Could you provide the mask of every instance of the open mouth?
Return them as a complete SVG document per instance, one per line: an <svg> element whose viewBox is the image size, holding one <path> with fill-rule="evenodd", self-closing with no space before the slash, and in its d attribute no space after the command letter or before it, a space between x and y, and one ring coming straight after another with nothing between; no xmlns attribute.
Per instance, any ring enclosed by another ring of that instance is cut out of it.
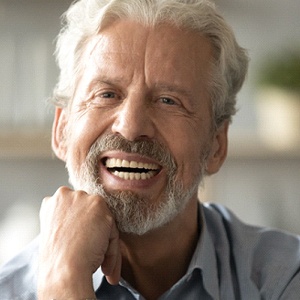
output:
<svg viewBox="0 0 300 300"><path fill-rule="evenodd" d="M103 162L108 171L112 174L122 179L129 180L143 180L150 179L159 173L161 169L159 165L152 163L145 163L141 162L124 160L120 159L112 158L106 158Z"/></svg>

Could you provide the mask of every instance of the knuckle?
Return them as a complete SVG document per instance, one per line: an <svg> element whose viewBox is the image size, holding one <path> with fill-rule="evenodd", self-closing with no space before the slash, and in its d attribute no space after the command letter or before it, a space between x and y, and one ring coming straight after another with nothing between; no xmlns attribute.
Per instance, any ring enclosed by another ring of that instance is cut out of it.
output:
<svg viewBox="0 0 300 300"><path fill-rule="evenodd" d="M86 197L87 195L88 194L84 191L82 190L78 190L76 191L75 192L76 196L81 197Z"/></svg>
<svg viewBox="0 0 300 300"><path fill-rule="evenodd" d="M40 212L40 213L47 208L44 207L48 207L49 203L51 199L51 197L47 197L43 198L43 199L41 203Z"/></svg>
<svg viewBox="0 0 300 300"><path fill-rule="evenodd" d="M43 198L42 203L42 205L47 203L50 199L52 197L46 196L48 197Z"/></svg>
<svg viewBox="0 0 300 300"><path fill-rule="evenodd" d="M55 194L57 195L61 195L71 192L71 189L66 186L62 186L58 188Z"/></svg>
<svg viewBox="0 0 300 300"><path fill-rule="evenodd" d="M87 197L89 197L91 202L93 202L95 206L103 207L104 204L105 206L105 202L103 198L97 195L90 195Z"/></svg>

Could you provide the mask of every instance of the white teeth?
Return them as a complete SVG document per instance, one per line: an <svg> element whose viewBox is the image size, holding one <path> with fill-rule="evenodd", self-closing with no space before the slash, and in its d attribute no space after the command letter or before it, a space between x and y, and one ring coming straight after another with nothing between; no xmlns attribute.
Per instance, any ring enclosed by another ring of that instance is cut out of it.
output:
<svg viewBox="0 0 300 300"><path fill-rule="evenodd" d="M142 173L124 172L114 171L113 174L118 177L127 180L144 180L152 178L155 174L154 170L147 173Z"/></svg>
<svg viewBox="0 0 300 300"><path fill-rule="evenodd" d="M115 159L115 163L116 167L121 167L122 165L122 160L121 159L117 159L116 161Z"/></svg>
<svg viewBox="0 0 300 300"><path fill-rule="evenodd" d="M138 162L134 161L130 161L112 158L110 158L106 160L106 167L109 168L123 167L126 168L138 168L150 170L158 170L159 168L159 166L155 164Z"/></svg>
<svg viewBox="0 0 300 300"><path fill-rule="evenodd" d="M123 160L122 163L122 167L129 168L130 166L130 162L125 160Z"/></svg>
<svg viewBox="0 0 300 300"><path fill-rule="evenodd" d="M148 171L144 172L126 172L114 170L111 170L114 175L120 178L127 180L144 180L149 179L156 175L158 173L155 171L159 170L159 166L156 164L150 163L146 163L134 161L130 161L113 158L108 158L105 163L107 168L111 169L116 168L123 168L144 169Z"/></svg>
<svg viewBox="0 0 300 300"><path fill-rule="evenodd" d="M137 168L138 167L138 163L134 161L131 161L130 164L130 168Z"/></svg>

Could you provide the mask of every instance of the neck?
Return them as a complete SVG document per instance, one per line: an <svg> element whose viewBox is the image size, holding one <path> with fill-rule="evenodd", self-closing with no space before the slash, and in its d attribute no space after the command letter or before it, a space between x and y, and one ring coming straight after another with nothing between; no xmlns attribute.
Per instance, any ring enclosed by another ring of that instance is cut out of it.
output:
<svg viewBox="0 0 300 300"><path fill-rule="evenodd" d="M195 249L198 239L198 222L197 218L198 214L197 204L198 202L195 196L188 204L184 211L171 222L163 227L141 236L121 234L121 243L123 260L122 267L122 277L127 281L147 299L156 299L175 284L186 272Z"/></svg>

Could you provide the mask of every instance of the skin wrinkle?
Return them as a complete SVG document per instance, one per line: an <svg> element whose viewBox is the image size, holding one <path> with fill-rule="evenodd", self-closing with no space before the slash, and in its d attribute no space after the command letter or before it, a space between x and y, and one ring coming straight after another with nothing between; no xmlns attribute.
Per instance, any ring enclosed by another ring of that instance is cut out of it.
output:
<svg viewBox="0 0 300 300"><path fill-rule="evenodd" d="M104 38L102 35L95 44L90 54L91 55L98 45L99 43L100 42L104 40ZM147 74L145 70L146 69L147 59L145 59L144 71L145 77L145 83L147 80ZM150 57L149 60L152 59L152 54L151 52L148 56L146 51L145 57L149 56ZM148 44L149 42L149 37L148 37L150 34L148 28L148 35L146 39L147 41ZM120 39L120 35L119 35L117 30L114 29L115 33L118 34L118 35ZM123 53L123 51L116 51L119 53ZM134 78L134 74L133 73L131 80L132 83L132 78ZM176 70L175 65L173 68L175 72ZM133 51L131 55L134 55L132 54L136 52L134 51ZM96 65L98 65L97 61L95 61ZM132 61L135 61L135 59L132 59ZM193 59L191 58L190 58L191 60ZM188 93L189 92L185 93L188 94ZM115 82L115 79L114 80Z"/></svg>
<svg viewBox="0 0 300 300"><path fill-rule="evenodd" d="M180 182L177 178L176 170L177 170L175 161L166 150L153 141L128 142L120 137L108 135L108 136L99 138L94 144L88 154L85 162L81 167L78 174L69 174L73 185L83 187L88 193L102 195L108 204L115 216L120 230L128 233L143 234L151 228L153 229L164 224L168 223L172 215L176 212L176 214L183 210L188 200L195 191L203 174L203 169L197 176L194 184L187 190L183 191ZM142 198L130 191L118 191L113 193L107 192L100 182L96 179L100 179L97 172L99 159L101 152L111 149L119 149L128 153L132 152L141 154L154 159L158 161L169 170L169 181L167 185L168 197L167 202L149 204L149 200ZM172 209L173 213L166 213L167 206L163 205L169 203L168 210ZM202 162L201 167L206 166L202 156ZM148 147L153 144L153 150Z"/></svg>
<svg viewBox="0 0 300 300"><path fill-rule="evenodd" d="M82 79L83 74L88 62L92 57L93 59L93 54L99 42L105 39L105 36L99 34L98 36L98 40L97 41L93 41L93 36L90 37L85 40L82 46L82 50L81 53L82 53L79 58L78 66L76 74L77 75L74 84L73 92L66 106L67 108L66 112L70 113L71 108L75 98L78 91L79 84Z"/></svg>
<svg viewBox="0 0 300 300"><path fill-rule="evenodd" d="M41 234L45 241L54 226L62 234L49 245L40 243L45 271L39 286L44 299L61 298L96 298L92 283L92 274L99 266L110 284L118 284L121 277L146 299L158 299L185 275L201 233L198 220L198 186L206 172L209 176L217 172L226 158L228 123L218 128L212 127L213 109L222 116L223 100L228 102L228 115L234 111L234 99L226 98L227 90L226 79L230 84L234 70L242 77L242 50L237 47L229 29L223 25L222 19L201 3L185 3L154 0L151 6L148 2L125 0L102 3L91 0L76 1L65 17L65 24L58 39L56 54L61 73L53 95L62 102L74 94L68 105L57 107L53 127L52 147L57 157L65 161L73 189L62 187L51 197L47 197L43 211L47 221L41 220L49 231ZM220 47L221 61L216 63L218 72L212 73L214 47ZM134 162L147 170L117 167L120 160ZM68 220L73 223L76 240L69 234ZM51 244L63 255L57 258L53 256ZM149 170L144 164L159 166L159 170ZM51 215L47 208L52 204L57 208ZM62 132L66 133L67 143L61 139ZM67 273L58 267L67 265ZM53 268L53 260L59 263Z"/></svg>
<svg viewBox="0 0 300 300"><path fill-rule="evenodd" d="M192 59L201 51L202 55L210 57L211 47L208 41L204 39L196 45L191 42L195 34L185 33L182 38L189 44L176 42L176 47L169 47L176 38L172 29L165 25L155 29L139 28L132 36L127 34L131 29L124 31L125 36L119 34L124 27L118 22L111 32L109 27L100 35L105 37L95 37L90 41L91 45L87 46L87 51L90 55L87 62L73 102L73 113L69 123L70 130L72 123L76 122L77 130L67 135L71 143L76 142L67 156L71 158L67 162L69 172L79 172L78 162L83 163L89 150L88 144L96 142L98 137L107 134L124 134L119 129L131 130L131 134L135 134L132 130L139 134L148 134L144 138L158 141L163 145L172 146L169 136L171 132L165 132L171 129L174 134L179 134L177 139L186 138L187 133L195 138L188 140L188 148L184 150L179 147L181 142L176 144L171 147L171 154L179 157L176 162L178 167L175 179L182 179L182 183L178 184L195 200L198 186L206 165L203 158L207 159L209 155L208 150L211 146L212 140L210 113L208 96L205 92L206 81L200 81L200 85L196 84L197 80L210 70L210 62L200 57L195 64ZM160 201L164 202L162 182L158 180L158 188L151 186L151 192L146 189L148 200L148 208L153 210L153 203ZM178 103L174 105L163 104L159 97L173 97ZM117 95L111 99L102 101L100 94L109 90ZM85 141L85 148L80 150L82 143L77 144L77 139ZM162 40L162 32L169 37L171 41ZM183 57L184 61L178 60L178 54L184 53ZM188 160L189 154L185 152L192 153L194 161ZM121 21L126 25L133 26L130 21ZM133 128L129 122L141 122L135 124ZM100 153L93 164L97 165ZM81 185L73 184L78 189L82 189ZM145 41L150 50L145 51ZM143 113L147 119L143 119L139 112ZM80 106L81 110L74 109L76 105ZM136 51L144 55L135 56ZM156 48L158 41L162 47ZM96 179L101 177L97 172ZM181 130L179 126L183 126L185 130ZM79 136L80 132L84 132L83 136ZM134 121L135 116L140 119ZM198 153L192 149L199 149ZM187 198L182 195L181 200ZM109 51L116 48L118 51ZM177 196L182 193L176 192ZM138 129L137 125L143 127Z"/></svg>
<svg viewBox="0 0 300 300"><path fill-rule="evenodd" d="M122 79L120 78L116 78L112 79L115 81L112 81L108 78L102 77L104 78L100 78L94 79L86 90L88 95L86 100L79 104L80 105L87 107L88 107L93 104L88 102L92 102L93 98L97 94L97 90L100 88L101 84L110 85L117 88L118 92L122 94L121 98L123 99L126 98L126 94L123 93L117 86L122 84ZM196 106L192 104L192 98L191 100L192 95L190 92L174 85L171 86L163 83L160 83L155 85L155 90L162 90L162 94L170 92L171 93L181 94L188 99L187 103L180 103L187 112L188 117L189 116L193 116L196 114L195 110ZM150 94L147 98L152 98Z"/></svg>

